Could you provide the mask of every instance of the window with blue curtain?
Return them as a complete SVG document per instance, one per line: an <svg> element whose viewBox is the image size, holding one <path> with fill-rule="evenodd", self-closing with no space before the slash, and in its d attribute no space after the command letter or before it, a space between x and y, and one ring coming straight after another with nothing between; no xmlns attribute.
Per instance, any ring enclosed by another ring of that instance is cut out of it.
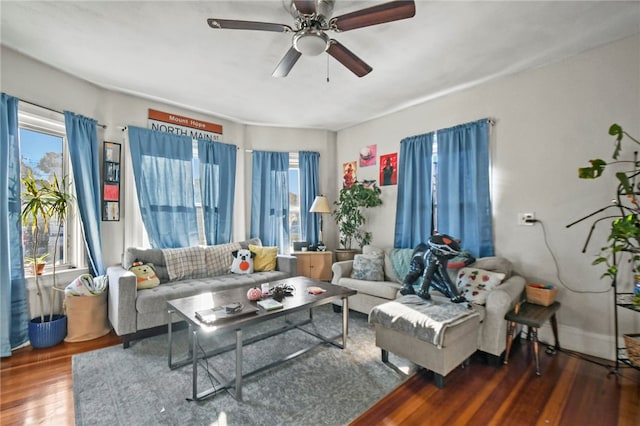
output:
<svg viewBox="0 0 640 426"><path fill-rule="evenodd" d="M316 152L299 151L299 158L300 182L301 185L300 192L301 199L300 204L300 212L302 232L302 240L307 241L312 245L318 244L319 226L319 214L311 213L309 211L315 199L319 192L319 160L320 154Z"/></svg>
<svg viewBox="0 0 640 426"><path fill-rule="evenodd" d="M460 239L462 246L477 257L494 256L490 189L489 120L485 119L437 131L438 157L438 172L437 176L438 196L437 220L439 231Z"/></svg>
<svg viewBox="0 0 640 426"><path fill-rule="evenodd" d="M398 194L394 246L401 248L412 248L421 242L426 242L434 230L434 218L437 219L437 231L461 240L461 246L477 257L492 256L494 252L490 192L490 182L489 121L485 119L401 140L400 163L398 181ZM434 200L432 176L433 152L437 143L437 158L436 187L437 199L436 218L433 217Z"/></svg>
<svg viewBox="0 0 640 426"><path fill-rule="evenodd" d="M252 155L252 188L251 219L250 238L259 237L265 246L277 246L280 253L285 253L289 246L290 242L288 221L289 217L289 194L288 181L289 153L283 152L254 151Z"/></svg>
<svg viewBox="0 0 640 426"><path fill-rule="evenodd" d="M65 125L76 193L78 207L82 221L83 232L91 268L93 275L104 275L106 271L104 266L102 250L102 233L101 220L99 158L96 120L65 111Z"/></svg>
<svg viewBox="0 0 640 426"><path fill-rule="evenodd" d="M432 189L432 166L433 148L435 133L431 133L405 138L401 142L398 172L398 189L394 243L394 247L401 248L413 248L422 242L426 242L432 233L433 226L432 219L433 198Z"/></svg>
<svg viewBox="0 0 640 426"><path fill-rule="evenodd" d="M198 245L197 217L194 198L193 177L193 158L192 137L177 135L129 126L128 131L131 156L138 199L143 222L153 248L175 248Z"/></svg>
<svg viewBox="0 0 640 426"><path fill-rule="evenodd" d="M29 315L24 274L22 239L20 185L20 166L18 116L18 99L3 93L0 97L0 209L3 213L0 217L0 244L2 255L0 259L0 356L5 357L10 356L12 350L28 341L28 325Z"/></svg>
<svg viewBox="0 0 640 426"><path fill-rule="evenodd" d="M198 151L199 167L205 235L207 244L212 245L231 242L233 227L233 214L235 187L237 146L200 139L198 143Z"/></svg>

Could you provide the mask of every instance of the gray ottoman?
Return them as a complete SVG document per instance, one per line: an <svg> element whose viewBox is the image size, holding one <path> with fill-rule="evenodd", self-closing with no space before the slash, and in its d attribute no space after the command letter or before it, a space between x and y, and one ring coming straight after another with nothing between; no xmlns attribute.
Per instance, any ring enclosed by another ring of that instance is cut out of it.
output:
<svg viewBox="0 0 640 426"><path fill-rule="evenodd" d="M376 345L382 349L382 361L389 364L387 352L391 352L435 373L435 384L440 388L444 388L444 378L448 373L468 359L478 348L478 334L480 315L465 304L457 304L433 300L425 300L415 295L408 295L374 307L369 314L369 322L375 327Z"/></svg>

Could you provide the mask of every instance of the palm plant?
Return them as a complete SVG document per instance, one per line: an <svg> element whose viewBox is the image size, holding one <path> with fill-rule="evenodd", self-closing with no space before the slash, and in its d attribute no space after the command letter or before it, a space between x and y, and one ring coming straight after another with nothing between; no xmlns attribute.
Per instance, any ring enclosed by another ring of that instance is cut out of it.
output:
<svg viewBox="0 0 640 426"><path fill-rule="evenodd" d="M23 226L30 226L34 240L32 257L24 259L37 261L38 257L37 252L41 230L44 235L48 235L50 222L55 218L58 222L58 230L55 241L53 261L53 288L56 289L55 274L57 247L61 232L60 225L67 217L73 198L66 190L67 182L64 176L60 182L55 174L52 181L35 179L29 170L26 177L21 180L25 190L22 193L22 206L21 217ZM39 301L41 322L44 322L44 302L42 289L40 285L38 274L35 274L36 293ZM50 312L49 319L53 319L53 311L55 298L52 294L50 298ZM48 256L47 253L39 257Z"/></svg>

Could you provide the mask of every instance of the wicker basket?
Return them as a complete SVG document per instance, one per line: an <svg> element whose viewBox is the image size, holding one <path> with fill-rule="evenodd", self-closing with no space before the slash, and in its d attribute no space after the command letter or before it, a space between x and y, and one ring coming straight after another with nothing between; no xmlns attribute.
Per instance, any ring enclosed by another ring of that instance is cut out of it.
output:
<svg viewBox="0 0 640 426"><path fill-rule="evenodd" d="M623 336L625 342L627 355L630 361L635 365L640 367L640 334L626 334Z"/></svg>
<svg viewBox="0 0 640 426"><path fill-rule="evenodd" d="M557 288L553 286L547 286L540 284L526 284L526 296L527 302L535 304L544 306L548 306L554 303L556 294L557 292Z"/></svg>

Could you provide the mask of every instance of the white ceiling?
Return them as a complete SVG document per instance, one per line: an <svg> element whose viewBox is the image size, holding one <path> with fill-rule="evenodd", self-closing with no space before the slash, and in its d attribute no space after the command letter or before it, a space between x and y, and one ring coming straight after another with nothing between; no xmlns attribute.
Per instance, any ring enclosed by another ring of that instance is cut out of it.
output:
<svg viewBox="0 0 640 426"><path fill-rule="evenodd" d="M374 68L368 76L358 78L328 55L301 57L287 78L277 79L270 75L291 44L291 34L230 30L213 30L205 23L209 17L295 24L281 0L257 1L19 1L1 0L1 44L102 87L161 101L244 123L292 127L338 130L456 90L555 61L603 44L640 33L640 2L588 1L504 1L444 2L416 1L416 17L409 19L331 35ZM336 0L333 16L386 2Z"/></svg>

